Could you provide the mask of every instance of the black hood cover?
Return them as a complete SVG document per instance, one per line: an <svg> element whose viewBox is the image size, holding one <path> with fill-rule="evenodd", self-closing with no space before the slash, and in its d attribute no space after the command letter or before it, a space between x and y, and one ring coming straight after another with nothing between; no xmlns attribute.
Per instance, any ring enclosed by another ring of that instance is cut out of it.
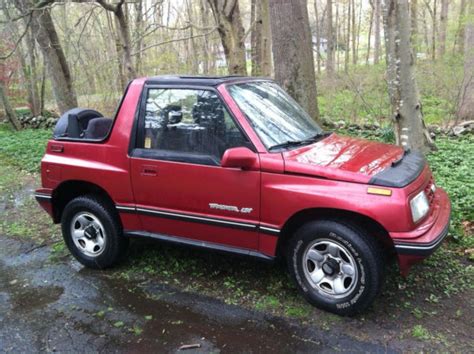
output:
<svg viewBox="0 0 474 354"><path fill-rule="evenodd" d="M422 153L418 152L412 152L407 150L400 160L393 162L392 166L376 174L370 179L369 184L390 187L395 187L399 188L404 187L414 181L421 173L426 165L426 161Z"/></svg>

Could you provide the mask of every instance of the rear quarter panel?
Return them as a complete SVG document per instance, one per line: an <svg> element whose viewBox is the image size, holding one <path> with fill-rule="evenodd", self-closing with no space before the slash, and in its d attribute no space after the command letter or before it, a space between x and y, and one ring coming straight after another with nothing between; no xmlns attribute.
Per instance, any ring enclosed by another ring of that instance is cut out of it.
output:
<svg viewBox="0 0 474 354"><path fill-rule="evenodd" d="M62 140L50 140L47 145L46 152L41 162L42 180L42 186L47 190L53 190L66 181L86 181L97 185L106 191L115 203L133 204L133 197L129 172L129 163L128 150L134 117L144 82L144 79L137 79L131 83L116 116L112 130L105 142L78 142ZM58 146L62 146L62 151L58 151Z"/></svg>

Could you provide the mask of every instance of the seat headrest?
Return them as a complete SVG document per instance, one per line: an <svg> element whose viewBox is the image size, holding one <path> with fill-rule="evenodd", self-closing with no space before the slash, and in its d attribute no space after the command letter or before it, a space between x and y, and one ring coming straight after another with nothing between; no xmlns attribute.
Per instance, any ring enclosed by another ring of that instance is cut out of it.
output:
<svg viewBox="0 0 474 354"><path fill-rule="evenodd" d="M84 138L87 139L101 139L106 137L109 131L113 121L111 118L99 117L101 118L94 118L90 120L85 131Z"/></svg>

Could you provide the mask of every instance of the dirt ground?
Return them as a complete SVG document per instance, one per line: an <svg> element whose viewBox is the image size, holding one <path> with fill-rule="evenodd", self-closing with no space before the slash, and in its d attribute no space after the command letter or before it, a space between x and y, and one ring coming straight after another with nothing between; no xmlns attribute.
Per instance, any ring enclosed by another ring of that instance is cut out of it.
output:
<svg viewBox="0 0 474 354"><path fill-rule="evenodd" d="M474 293L471 276L463 281L468 283L457 291L427 287L425 283L438 272L458 283L456 275L443 269L446 263L436 261L415 271L409 282L389 274L384 290L369 313L353 318L336 317L305 305L292 288L271 286L275 282L281 282L284 277L272 279L281 270L278 265L264 265L251 260L212 254L203 256L197 251L185 251L157 243L132 242L129 261L115 270L95 271L85 269L63 249L57 226L53 226L34 201L31 194L39 176L18 174L13 178L0 180L0 336L0 352L36 352L40 351L81 352L142 352L146 351L175 352L183 345L196 345L185 352L331 352L335 351L366 352L400 352L439 351L474 352ZM167 265L160 271L137 272L137 268L154 267L147 252L153 255L168 252L168 261L186 252L186 256L197 259L192 268L199 275L187 276ZM248 282L241 286L241 279L248 278ZM214 289L221 287L228 290L220 292ZM226 278L214 276L225 272ZM240 276L237 265L243 269Z"/></svg>

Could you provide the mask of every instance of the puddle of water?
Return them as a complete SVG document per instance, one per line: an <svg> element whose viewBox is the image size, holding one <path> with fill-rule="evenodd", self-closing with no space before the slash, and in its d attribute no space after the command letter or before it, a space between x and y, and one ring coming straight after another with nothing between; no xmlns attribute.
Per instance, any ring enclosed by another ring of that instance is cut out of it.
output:
<svg viewBox="0 0 474 354"><path fill-rule="evenodd" d="M11 301L13 306L13 310L26 312L31 311L38 308L42 308L46 306L51 303L53 303L59 299L63 292L63 287L52 287L30 288L29 287L17 289L17 290L13 292L13 296L11 297Z"/></svg>
<svg viewBox="0 0 474 354"><path fill-rule="evenodd" d="M4 238L0 254L0 288L4 292L0 299L0 309L6 309L0 324L0 351L7 349L15 351L64 351L175 352L183 345L196 344L200 346L185 352L300 352L331 351L350 348L355 351L381 350L378 346L364 343L316 329L304 329L281 319L270 317L199 295L180 292L159 283L144 285L123 280L111 279L106 272L94 271L79 267L74 259L67 263L48 263L49 249L42 248L29 253L24 253L32 246L15 240Z"/></svg>
<svg viewBox="0 0 474 354"><path fill-rule="evenodd" d="M33 199L34 197L33 192L34 194L35 187L32 185L27 185L19 191L14 194L13 203L13 204L15 208L23 206L26 202Z"/></svg>
<svg viewBox="0 0 474 354"><path fill-rule="evenodd" d="M18 208L26 204L26 203L34 198L34 192L36 188L33 184L29 183L29 184L24 185L21 189L14 192L13 195L4 194L0 195L0 212L9 209Z"/></svg>

